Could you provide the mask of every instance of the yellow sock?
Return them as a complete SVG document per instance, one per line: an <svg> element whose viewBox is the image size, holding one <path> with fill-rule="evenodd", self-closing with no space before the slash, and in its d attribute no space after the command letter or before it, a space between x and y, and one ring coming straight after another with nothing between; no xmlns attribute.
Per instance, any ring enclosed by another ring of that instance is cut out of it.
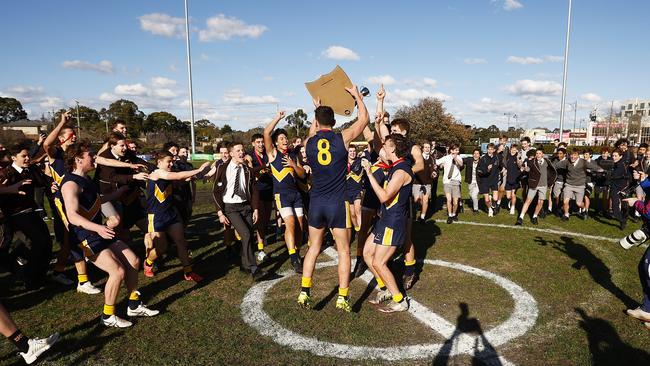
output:
<svg viewBox="0 0 650 366"><path fill-rule="evenodd" d="M349 288L339 288L338 291L338 295L343 297L347 297L348 295Z"/></svg>
<svg viewBox="0 0 650 366"><path fill-rule="evenodd" d="M139 295L137 291L132 291L129 297L129 300L135 300L133 301L139 300Z"/></svg>
<svg viewBox="0 0 650 366"><path fill-rule="evenodd" d="M103 310L103 314L108 315L106 316L114 315L115 307L114 305L110 305L104 304Z"/></svg>
<svg viewBox="0 0 650 366"><path fill-rule="evenodd" d="M392 296L393 301L397 303L401 302L403 300L403 296L401 292L398 292L398 293Z"/></svg>
<svg viewBox="0 0 650 366"><path fill-rule="evenodd" d="M301 287L306 288L311 288L312 286L312 278L310 277L302 277L301 283Z"/></svg>
<svg viewBox="0 0 650 366"><path fill-rule="evenodd" d="M354 229L357 233L358 232L360 231L360 227L359 226L355 226Z"/></svg>
<svg viewBox="0 0 650 366"><path fill-rule="evenodd" d="M264 242L262 241L258 241L258 244L257 245L258 251L262 251L264 248Z"/></svg>
<svg viewBox="0 0 650 366"><path fill-rule="evenodd" d="M288 249L289 256L290 255L292 255L296 253L296 249L294 248L292 249Z"/></svg>
<svg viewBox="0 0 650 366"><path fill-rule="evenodd" d="M380 289L384 289L386 287L384 282L383 281L380 277L376 277L377 285Z"/></svg>
<svg viewBox="0 0 650 366"><path fill-rule="evenodd" d="M85 274L78 274L78 282L80 283L84 283L89 281L88 278L89 277Z"/></svg>
<svg viewBox="0 0 650 366"><path fill-rule="evenodd" d="M235 236L237 240L241 240L241 237L239 233L235 230Z"/></svg>
<svg viewBox="0 0 650 366"><path fill-rule="evenodd" d="M416 264L416 260L408 261L405 260L405 266L412 266Z"/></svg>
<svg viewBox="0 0 650 366"><path fill-rule="evenodd" d="M148 259L145 260L145 261L148 266L153 266L154 263L155 262Z"/></svg>
<svg viewBox="0 0 650 366"><path fill-rule="evenodd" d="M193 272L192 271L192 266L190 265L186 266L185 267L184 265L183 270L185 274Z"/></svg>

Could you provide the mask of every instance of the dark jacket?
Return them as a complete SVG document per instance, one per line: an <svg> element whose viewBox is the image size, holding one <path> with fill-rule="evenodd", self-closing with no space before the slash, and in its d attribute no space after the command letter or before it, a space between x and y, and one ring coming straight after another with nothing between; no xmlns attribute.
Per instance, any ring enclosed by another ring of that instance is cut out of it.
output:
<svg viewBox="0 0 650 366"><path fill-rule="evenodd" d="M2 195L0 199L0 208L6 217L10 216L25 210L37 208L34 198L34 188L37 186L44 186L42 176L41 178L37 171L38 168L33 166L28 169L24 169L21 174L11 165L0 171L0 184L6 180L5 186L9 186L26 179L31 179L33 183L21 186L20 191L25 192L25 195L17 194L12 194Z"/></svg>
<svg viewBox="0 0 650 366"><path fill-rule="evenodd" d="M463 167L465 170L465 181L468 185L469 184L473 183L472 178L473 164L474 158L472 157L467 157L463 159ZM477 172L477 178L478 176L478 171ZM478 170L478 166L477 165L477 170ZM480 162L480 157L479 160Z"/></svg>
<svg viewBox="0 0 650 366"><path fill-rule="evenodd" d="M615 162L611 170L610 181L610 186L619 188L624 187L629 183L630 176L627 165L622 158L617 162Z"/></svg>
<svg viewBox="0 0 650 366"><path fill-rule="evenodd" d="M479 164L477 168L477 179L480 181L486 181L495 182L498 180L498 176L502 168L501 163L502 162L496 154L491 157L487 154L484 154L479 160ZM487 170L489 165L493 165L492 166L491 170Z"/></svg>
<svg viewBox="0 0 650 366"><path fill-rule="evenodd" d="M227 185L227 173L226 175L227 168L231 161L230 159L217 166L212 192L213 198L217 211L223 211L225 206L224 205L223 198ZM254 210L259 207L259 192L255 183L255 177L250 167L245 162L241 164L244 168L245 177L247 184L247 197L249 197L249 202Z"/></svg>
<svg viewBox="0 0 650 366"><path fill-rule="evenodd" d="M540 179L541 173L539 164L536 159L533 157L527 160L528 182L528 188L534 189L538 187L540 183L539 181ZM554 184L556 180L558 175L557 171L553 165L550 160L545 157L543 158L547 165L547 178L546 187L550 187Z"/></svg>
<svg viewBox="0 0 650 366"><path fill-rule="evenodd" d="M129 168L119 168L101 165L98 164L95 172L94 179L98 183L100 194L104 195L109 194L117 190L120 186L127 185L134 183L133 174L134 176L134 171ZM100 154L99 156L109 159L117 160L110 150L109 148ZM125 161L125 159L121 157L120 161Z"/></svg>

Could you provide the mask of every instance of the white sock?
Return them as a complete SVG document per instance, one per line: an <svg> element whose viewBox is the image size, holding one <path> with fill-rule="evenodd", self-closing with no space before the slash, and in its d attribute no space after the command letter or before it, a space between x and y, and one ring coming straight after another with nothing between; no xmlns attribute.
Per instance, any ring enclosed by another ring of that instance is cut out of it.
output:
<svg viewBox="0 0 650 366"><path fill-rule="evenodd" d="M569 213L565 213L564 215L565 217L569 217L570 214Z"/></svg>
<svg viewBox="0 0 650 366"><path fill-rule="evenodd" d="M525 215L525 214L526 213L522 212L519 217L519 218L523 220Z"/></svg>
<svg viewBox="0 0 650 366"><path fill-rule="evenodd" d="M454 214L450 213L448 213L449 218L450 217L454 217Z"/></svg>
<svg viewBox="0 0 650 366"><path fill-rule="evenodd" d="M537 214L535 212L533 215L533 218L537 218Z"/></svg>
<svg viewBox="0 0 650 366"><path fill-rule="evenodd" d="M420 215L421 219L424 219L425 218L425 214L423 213Z"/></svg>

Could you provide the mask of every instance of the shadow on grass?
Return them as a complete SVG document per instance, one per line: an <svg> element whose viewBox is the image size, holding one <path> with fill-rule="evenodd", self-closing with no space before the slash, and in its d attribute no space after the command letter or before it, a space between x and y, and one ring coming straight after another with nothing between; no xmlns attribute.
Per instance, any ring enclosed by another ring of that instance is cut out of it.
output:
<svg viewBox="0 0 650 366"><path fill-rule="evenodd" d="M469 306L465 303L459 303L460 314L457 318L456 328L450 338L446 340L439 352L434 359L432 363L433 366L445 366L449 364L450 358L453 351L454 343L459 336L463 334L467 334L475 337L473 351L470 355L472 358L472 365L481 365L500 366L502 363L496 350L490 343L485 336L480 323L478 319L469 316Z"/></svg>
<svg viewBox="0 0 650 366"><path fill-rule="evenodd" d="M565 254L576 262L570 266L576 270L587 269L590 275L595 282L620 300L627 308L636 308L639 303L629 296L612 281L611 271L603 261L595 255L585 246L575 242L574 238L562 236L557 240L547 240L539 236L534 239L538 245L545 246L552 245L553 248Z"/></svg>
<svg viewBox="0 0 650 366"><path fill-rule="evenodd" d="M589 344L589 350L591 354L592 365L618 365L622 364L629 365L650 365L650 354L643 350L635 348L622 341L615 328L607 320L589 316L582 308L575 308L576 313L580 316L579 326L585 331Z"/></svg>

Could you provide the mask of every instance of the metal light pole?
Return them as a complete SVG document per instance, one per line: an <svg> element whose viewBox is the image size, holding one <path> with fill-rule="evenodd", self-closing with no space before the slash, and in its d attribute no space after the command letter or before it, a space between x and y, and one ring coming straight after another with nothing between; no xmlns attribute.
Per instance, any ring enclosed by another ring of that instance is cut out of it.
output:
<svg viewBox="0 0 650 366"><path fill-rule="evenodd" d="M188 76L189 99L190 111L190 121L191 143L192 155L196 154L195 140L194 127L195 118L194 117L193 98L192 75L190 47L189 21L188 10L188 1L186 0L184 2L185 7L185 11L186 45Z"/></svg>
<svg viewBox="0 0 650 366"><path fill-rule="evenodd" d="M509 113L503 113L504 116L507 116L507 127L506 134L509 131L510 123L511 114Z"/></svg>
<svg viewBox="0 0 650 366"><path fill-rule="evenodd" d="M77 135L79 139L81 139L81 135L80 120L79 103L76 99L75 101L77 106L77 118L78 128Z"/></svg>
<svg viewBox="0 0 650 366"><path fill-rule="evenodd" d="M560 126L560 134L559 139L561 143L563 139L564 117L565 111L566 89L568 62L569 47L570 41L571 18L572 4L572 0L569 0L568 20L567 24L566 41L565 46L564 65L563 74L562 97L561 107Z"/></svg>

